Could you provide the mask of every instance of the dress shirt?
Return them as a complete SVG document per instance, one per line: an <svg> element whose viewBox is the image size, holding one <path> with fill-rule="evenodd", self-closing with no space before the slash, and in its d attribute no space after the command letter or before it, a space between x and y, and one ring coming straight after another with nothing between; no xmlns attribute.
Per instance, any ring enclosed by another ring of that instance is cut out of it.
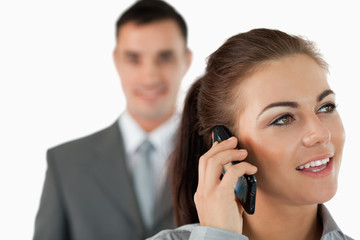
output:
<svg viewBox="0 0 360 240"><path fill-rule="evenodd" d="M150 141L154 148L151 155L151 161L153 165L154 173L154 180L156 187L156 195L157 197L161 196L162 189L166 178L167 166L166 161L174 148L175 142L175 133L177 129L179 121L179 115L175 114L167 121L149 133L145 132L126 110L120 115L118 123L121 130L126 154L126 163L129 171L132 175L141 155L136 151L146 138Z"/></svg>
<svg viewBox="0 0 360 240"><path fill-rule="evenodd" d="M211 227L200 226L199 224L190 224L179 227L173 230L164 230L159 233L148 240L213 240L218 240L222 239L233 240L248 240L248 237L232 232ZM353 240L353 239L345 235L340 229L337 225L326 207L322 203L318 207L318 214L322 219L323 227L323 231L322 236L320 240Z"/></svg>

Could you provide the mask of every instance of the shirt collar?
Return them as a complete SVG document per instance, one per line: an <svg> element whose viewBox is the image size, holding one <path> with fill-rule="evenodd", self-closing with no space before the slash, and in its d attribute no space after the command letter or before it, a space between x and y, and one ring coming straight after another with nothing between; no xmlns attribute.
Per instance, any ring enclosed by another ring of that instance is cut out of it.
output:
<svg viewBox="0 0 360 240"><path fill-rule="evenodd" d="M336 232L343 234L341 230L338 226L335 221L332 217L328 209L323 204L319 204L318 207L318 215L322 218L323 228L322 238L326 239L326 235L329 234L329 235Z"/></svg>
<svg viewBox="0 0 360 240"><path fill-rule="evenodd" d="M118 121L119 127L121 130L123 138L123 142L125 147L126 153L133 154L137 149L142 142L147 138L149 139L156 149L169 149L169 147L173 146L173 138L175 134L179 121L179 114L175 114L169 119L164 123L149 133L145 132L141 127L126 110L120 116Z"/></svg>
<svg viewBox="0 0 360 240"><path fill-rule="evenodd" d="M119 127L121 130L122 135L123 139L123 143L127 154L131 154L135 152L141 143L146 137L146 133L137 123L126 110L120 116L118 121Z"/></svg>
<svg viewBox="0 0 360 240"><path fill-rule="evenodd" d="M174 114L171 118L148 134L149 139L156 149L172 149L174 145L174 141L175 133L177 129L179 121L179 116L178 114Z"/></svg>

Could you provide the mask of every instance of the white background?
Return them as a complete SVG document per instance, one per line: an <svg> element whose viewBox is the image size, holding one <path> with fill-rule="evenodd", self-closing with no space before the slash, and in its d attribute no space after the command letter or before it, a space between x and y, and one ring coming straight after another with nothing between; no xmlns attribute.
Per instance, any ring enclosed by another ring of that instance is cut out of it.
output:
<svg viewBox="0 0 360 240"><path fill-rule="evenodd" d="M83 136L103 128L114 122L124 108L124 101L119 80L112 61L112 51L115 43L114 24L120 13L134 1L119 0L96 1L92 0L64 0L60 1L40 0L27 1L23 0L1 0L0 5L0 191L0 239L32 239L34 220L38 206L46 168L45 152L47 148L69 140ZM359 176L360 160L358 155L360 127L359 87L360 23L359 7L352 1L242 1L238 0L220 1L193 1L169 0L184 15L189 27L189 46L194 52L193 64L184 80L180 100L191 82L203 73L206 57L232 35L258 27L276 28L293 34L305 36L315 41L330 65L329 81L336 93L340 111L346 129L347 137L340 176L338 193L327 205L343 231L356 239L360 239L359 224L360 203L359 184Z"/></svg>

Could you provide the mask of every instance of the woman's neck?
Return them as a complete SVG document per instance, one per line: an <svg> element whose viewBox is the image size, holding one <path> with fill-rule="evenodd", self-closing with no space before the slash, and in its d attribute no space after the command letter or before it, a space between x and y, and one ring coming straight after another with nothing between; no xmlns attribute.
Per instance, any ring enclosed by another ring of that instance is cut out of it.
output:
<svg viewBox="0 0 360 240"><path fill-rule="evenodd" d="M322 224L321 219L318 218L317 209L317 204L300 206L292 206L284 204L279 204L277 200L265 198L260 192L257 196L256 210L254 215L243 214L244 219L243 234L252 239L258 240L267 239L275 239L279 240L283 239L302 240L318 240L321 238L322 230Z"/></svg>

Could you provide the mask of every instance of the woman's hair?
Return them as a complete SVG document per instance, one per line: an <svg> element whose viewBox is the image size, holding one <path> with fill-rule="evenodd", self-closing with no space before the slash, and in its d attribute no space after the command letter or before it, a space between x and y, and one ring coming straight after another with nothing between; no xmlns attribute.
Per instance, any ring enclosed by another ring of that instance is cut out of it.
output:
<svg viewBox="0 0 360 240"><path fill-rule="evenodd" d="M282 58L301 54L309 57L327 71L327 65L316 49L313 43L300 37L287 34L278 30L264 29L254 29L248 32L236 35L228 39L222 46L209 56L205 74L192 85L187 94L178 135L177 144L171 157L169 173L172 181L173 199L176 223L180 225L199 222L198 216L193 198L197 188L198 178L198 160L211 146L211 138L213 127L217 125L225 125L232 133L236 132L237 115L241 104L239 100L241 93L240 89L242 81L255 72L260 67L270 61Z"/></svg>

